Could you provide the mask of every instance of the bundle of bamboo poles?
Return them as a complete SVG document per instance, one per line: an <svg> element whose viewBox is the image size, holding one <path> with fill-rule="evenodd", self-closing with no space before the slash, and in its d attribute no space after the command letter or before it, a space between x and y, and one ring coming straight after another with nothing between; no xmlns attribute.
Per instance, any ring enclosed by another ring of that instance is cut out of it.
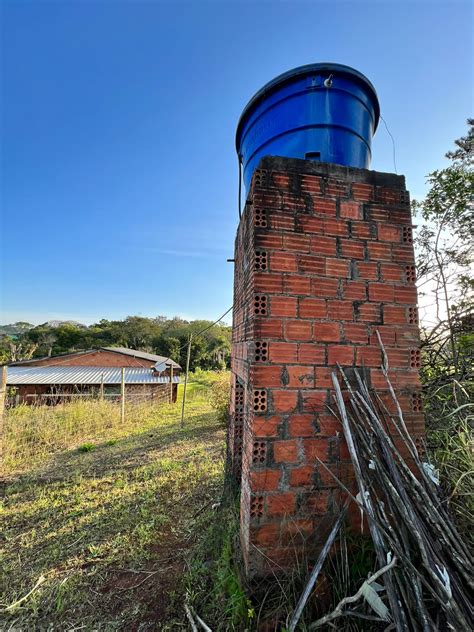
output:
<svg viewBox="0 0 474 632"><path fill-rule="evenodd" d="M351 385L341 370L332 376L337 415L342 423L359 491L356 497L338 480L340 485L366 516L377 559L378 571L364 582L355 595L344 598L333 611L308 626L309 631L325 627L340 617L357 616L376 622L385 630L421 632L451 630L458 632L474 630L473 603L474 575L473 557L458 531L442 498L433 466L421 458L407 429L401 409L389 379L387 358L380 340L384 358L383 371L397 411L396 415L391 415L375 391L370 390L359 373L355 372L355 383ZM303 594L288 629L294 630L306 599ZM365 603L359 610L353 608L357 601ZM314 573L308 584L315 581ZM367 616L367 603L371 607Z"/></svg>

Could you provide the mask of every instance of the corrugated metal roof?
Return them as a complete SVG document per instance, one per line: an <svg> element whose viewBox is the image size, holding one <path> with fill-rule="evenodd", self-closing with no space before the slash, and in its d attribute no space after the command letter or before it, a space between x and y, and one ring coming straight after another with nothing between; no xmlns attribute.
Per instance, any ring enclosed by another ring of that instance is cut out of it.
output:
<svg viewBox="0 0 474 632"><path fill-rule="evenodd" d="M168 364L168 365L172 363L174 368L181 368L179 364L172 360L163 356L158 355L150 353L122 347L102 347L100 348L109 351L116 352L134 357L156 362L158 364L164 363Z"/></svg>
<svg viewBox="0 0 474 632"><path fill-rule="evenodd" d="M10 366L7 373L7 385L37 384L89 384L114 384L121 384L121 368L101 367L70 366L66 367L62 366L23 367ZM125 384L162 384L169 383L170 377L157 375L149 368L125 368ZM179 376L173 375L173 383L180 383Z"/></svg>

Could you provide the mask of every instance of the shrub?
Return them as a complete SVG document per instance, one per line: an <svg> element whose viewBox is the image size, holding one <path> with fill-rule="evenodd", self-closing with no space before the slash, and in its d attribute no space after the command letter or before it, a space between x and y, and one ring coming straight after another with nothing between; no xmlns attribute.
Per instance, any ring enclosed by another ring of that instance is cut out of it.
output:
<svg viewBox="0 0 474 632"><path fill-rule="evenodd" d="M215 378L211 385L210 402L213 408L217 411L219 420L223 423L226 421L228 414L230 399L230 375L228 371L223 371L215 373Z"/></svg>

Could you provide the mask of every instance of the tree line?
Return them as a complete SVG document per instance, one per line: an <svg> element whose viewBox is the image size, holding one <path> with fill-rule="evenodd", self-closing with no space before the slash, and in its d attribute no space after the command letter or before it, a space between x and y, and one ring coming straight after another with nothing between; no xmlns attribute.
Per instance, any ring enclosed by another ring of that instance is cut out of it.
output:
<svg viewBox="0 0 474 632"><path fill-rule="evenodd" d="M189 321L176 317L169 319L163 316L152 318L137 316L130 316L122 320L102 320L95 324L87 326L72 322L66 322L34 326L19 322L20 327L10 326L10 331L17 331L0 337L0 362L9 362L86 350L100 347L121 346L169 357L183 366L186 362L187 343L192 333L191 369L224 369L230 365L231 327L221 323L212 326L212 321L202 320Z"/></svg>

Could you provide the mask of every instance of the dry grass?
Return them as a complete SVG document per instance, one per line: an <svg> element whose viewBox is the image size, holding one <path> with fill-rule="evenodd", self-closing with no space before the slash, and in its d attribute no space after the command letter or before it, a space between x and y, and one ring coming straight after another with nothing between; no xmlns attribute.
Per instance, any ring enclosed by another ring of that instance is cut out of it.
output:
<svg viewBox="0 0 474 632"><path fill-rule="evenodd" d="M54 409L43 410L39 420L32 422L33 409L10 412L8 423L18 419L22 433L33 428L35 440L42 439L39 455L17 451L14 459L9 454L9 464L22 472L5 480L0 511L2 540L0 583L0 629L35 630L156 630L187 629L182 622L183 579L186 569L185 560L205 522L212 520L212 504L219 499L222 490L225 431L208 401L208 387L191 385L184 428L180 427L180 403L157 408L140 406L130 410L126 427L116 424L117 411L105 402L77 402ZM30 592L41 576L46 580L23 602L9 611L4 609ZM28 446L31 442L12 438L10 430L8 446ZM55 423L56 433L47 426Z"/></svg>

